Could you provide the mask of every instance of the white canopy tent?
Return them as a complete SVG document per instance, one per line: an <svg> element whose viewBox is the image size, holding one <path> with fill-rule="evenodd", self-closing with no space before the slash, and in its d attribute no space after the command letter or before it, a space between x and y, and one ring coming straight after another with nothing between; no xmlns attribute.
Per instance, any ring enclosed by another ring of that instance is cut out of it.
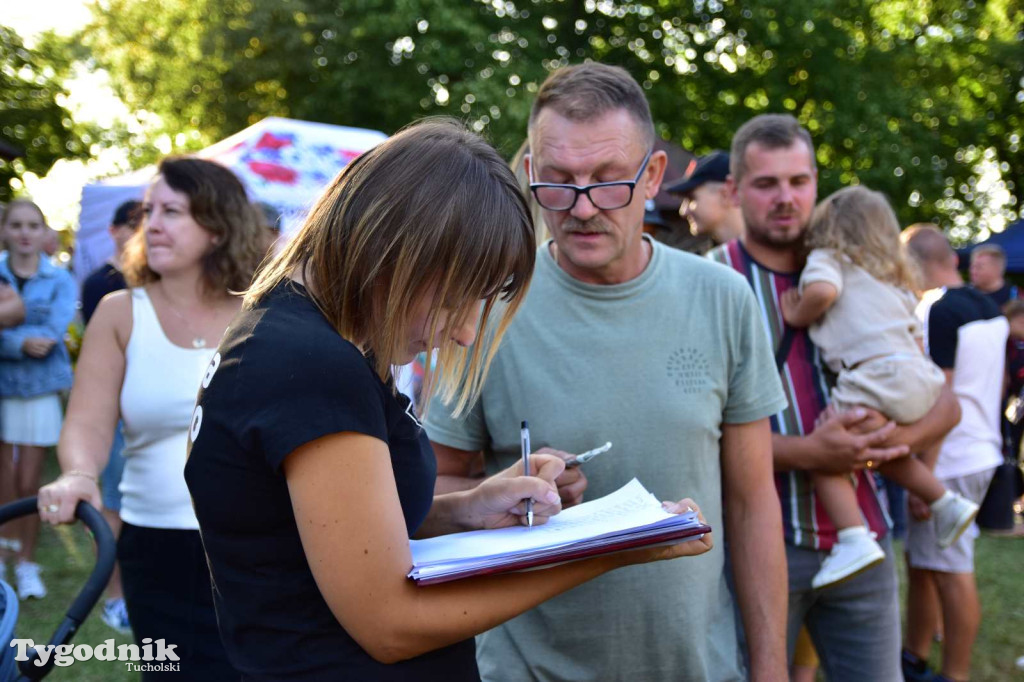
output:
<svg viewBox="0 0 1024 682"><path fill-rule="evenodd" d="M379 131L271 117L197 153L199 157L219 162L232 169L246 186L252 199L270 204L282 213L282 231L286 234L295 229L324 188L349 162L388 137ZM73 261L75 275L79 282L111 256L114 246L106 230L117 207L124 201L142 198L146 187L155 174L155 167L149 167L120 176L101 180L83 187L79 224Z"/></svg>

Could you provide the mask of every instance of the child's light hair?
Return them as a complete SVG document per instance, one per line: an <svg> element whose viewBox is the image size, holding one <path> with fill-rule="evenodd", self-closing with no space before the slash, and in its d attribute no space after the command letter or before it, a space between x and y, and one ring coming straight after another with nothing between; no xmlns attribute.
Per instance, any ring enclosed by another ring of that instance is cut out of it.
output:
<svg viewBox="0 0 1024 682"><path fill-rule="evenodd" d="M806 239L809 249L831 249L847 257L878 280L897 286L913 290L918 287L918 274L900 241L900 226L892 208L883 194L861 186L852 186L837 191L818 204L813 213Z"/></svg>

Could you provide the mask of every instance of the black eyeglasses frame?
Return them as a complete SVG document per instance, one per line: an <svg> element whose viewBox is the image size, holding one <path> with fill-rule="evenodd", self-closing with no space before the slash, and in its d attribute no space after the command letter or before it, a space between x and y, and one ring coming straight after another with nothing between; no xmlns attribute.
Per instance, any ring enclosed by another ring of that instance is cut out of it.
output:
<svg viewBox="0 0 1024 682"><path fill-rule="evenodd" d="M647 166L654 151L653 147L646 154L634 179L630 181L617 181L594 183L582 186L573 184L533 182L533 167L531 155L530 173L531 179L529 186L532 195L539 205L548 210L555 211L570 211L577 204L580 194L585 194L590 202L597 208L601 210L613 210L625 207L632 202L635 188ZM591 189L611 186L629 186L629 197L625 202L615 206L603 206L596 203L590 193ZM538 196L537 190L543 188L571 189L575 192L573 200L569 206L562 208L553 208L544 204Z"/></svg>

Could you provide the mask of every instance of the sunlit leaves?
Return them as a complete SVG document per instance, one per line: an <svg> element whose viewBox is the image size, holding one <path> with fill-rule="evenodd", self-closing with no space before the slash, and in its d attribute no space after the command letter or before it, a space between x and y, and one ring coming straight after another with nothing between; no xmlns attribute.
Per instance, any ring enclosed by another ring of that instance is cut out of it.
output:
<svg viewBox="0 0 1024 682"><path fill-rule="evenodd" d="M734 130L754 114L782 111L793 113L812 133L818 148L823 194L845 184L864 183L887 192L904 222L935 219L969 234L1000 192L1023 196L1014 180L1024 176L1024 155L1020 143L1024 105L1024 53L1019 32L1024 24L1020 0L764 0L748 3L715 0L581 1L531 0L162 0L107 0L97 6L95 23L83 37L97 63L111 70L119 93L132 109L159 114L172 141L180 131L189 145L212 142L270 114L392 131L423 115L450 114L464 119L510 155L522 140L532 97L550 69L591 58L626 67L646 89L660 134L699 152L728 147ZM1012 203L1000 209L1009 218L1019 208Z"/></svg>
<svg viewBox="0 0 1024 682"><path fill-rule="evenodd" d="M19 178L27 172L44 175L56 160L63 158L82 158L88 156L89 139L75 125L65 107L66 93L61 84L69 66L68 58L55 51L50 37L43 37L33 49L26 48L22 40L12 29L0 25L0 143L7 153L0 157L0 201L7 201L21 185ZM17 158L6 160L2 157L17 153Z"/></svg>

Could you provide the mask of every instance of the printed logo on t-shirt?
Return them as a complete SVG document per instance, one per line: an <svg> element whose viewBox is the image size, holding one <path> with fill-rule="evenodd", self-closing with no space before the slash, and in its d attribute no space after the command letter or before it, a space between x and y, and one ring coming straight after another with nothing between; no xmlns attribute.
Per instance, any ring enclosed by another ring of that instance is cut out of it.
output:
<svg viewBox="0 0 1024 682"><path fill-rule="evenodd" d="M710 364L704 355L699 349L692 347L684 347L676 350L670 355L667 365L667 377L686 394L698 394L710 387Z"/></svg>
<svg viewBox="0 0 1024 682"><path fill-rule="evenodd" d="M202 406L196 405L192 418L190 429L190 441L194 443L199 433L201 427L203 414Z"/></svg>
<svg viewBox="0 0 1024 682"><path fill-rule="evenodd" d="M218 351L213 357L209 365L202 381L202 388L204 389L208 388L214 375L219 367L221 360L221 356Z"/></svg>
<svg viewBox="0 0 1024 682"><path fill-rule="evenodd" d="M422 429L423 425L417 416L415 412L415 408L413 402L406 397L406 403L405 414L414 422L418 429Z"/></svg>

